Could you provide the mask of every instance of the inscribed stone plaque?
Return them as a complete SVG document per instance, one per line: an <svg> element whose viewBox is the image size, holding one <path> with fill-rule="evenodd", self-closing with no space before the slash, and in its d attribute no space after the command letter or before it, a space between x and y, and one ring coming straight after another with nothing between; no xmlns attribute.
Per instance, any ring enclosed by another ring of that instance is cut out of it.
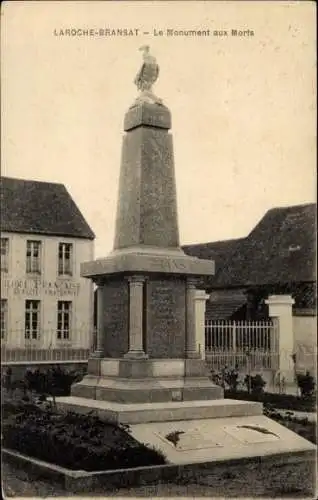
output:
<svg viewBox="0 0 318 500"><path fill-rule="evenodd" d="M229 434L241 442L245 444L252 444L276 441L280 439L276 434L261 426L254 424L256 425L242 426L225 426L223 429Z"/></svg>
<svg viewBox="0 0 318 500"><path fill-rule="evenodd" d="M103 302L104 335L105 357L121 357L127 352L129 347L128 342L128 318L129 314L128 293L128 283L122 280L120 281L113 281L104 285Z"/></svg>
<svg viewBox="0 0 318 500"><path fill-rule="evenodd" d="M146 317L147 339L147 353L154 358L180 358L184 357L185 347L185 320L186 316L185 305L185 282L180 279L161 279L156 280L152 279L147 282Z"/></svg>
<svg viewBox="0 0 318 500"><path fill-rule="evenodd" d="M157 435L166 442L173 446L176 450L181 452L184 451L220 447L224 446L214 438L209 435L208 433L203 431L198 428L192 428L194 429L189 429L183 432L177 433L177 440L171 439L173 440L167 439L167 433L158 432Z"/></svg>

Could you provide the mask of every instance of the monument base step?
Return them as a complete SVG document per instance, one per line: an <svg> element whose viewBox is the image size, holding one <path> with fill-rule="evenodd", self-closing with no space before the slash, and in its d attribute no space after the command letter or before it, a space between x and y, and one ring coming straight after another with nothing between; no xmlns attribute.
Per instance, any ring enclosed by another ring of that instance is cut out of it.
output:
<svg viewBox="0 0 318 500"><path fill-rule="evenodd" d="M135 424L157 422L183 421L199 419L213 419L233 417L237 417L258 416L262 415L263 407L262 403L226 399L172 402L157 403L125 404L71 396L56 398L57 409L65 411L73 411L82 414L87 414L93 411L102 420L125 424Z"/></svg>
<svg viewBox="0 0 318 500"><path fill-rule="evenodd" d="M138 404L147 403L161 403L178 401L211 400L219 399L223 398L224 393L222 388L214 384L206 377L190 377L184 378L174 377L138 379L131 379L127 378L87 375L82 381L72 386L71 391L72 396L94 400L109 401L109 402Z"/></svg>

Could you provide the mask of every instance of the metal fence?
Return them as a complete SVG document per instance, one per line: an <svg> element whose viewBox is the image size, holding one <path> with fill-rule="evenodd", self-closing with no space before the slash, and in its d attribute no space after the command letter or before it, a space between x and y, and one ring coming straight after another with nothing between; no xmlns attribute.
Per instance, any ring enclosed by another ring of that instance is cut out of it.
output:
<svg viewBox="0 0 318 500"><path fill-rule="evenodd" d="M205 323L205 346L206 360L212 370L220 370L226 366L231 367L236 367L241 370L255 370L262 369L277 370L279 365L278 338L278 324L275 320L255 321L207 320Z"/></svg>
<svg viewBox="0 0 318 500"><path fill-rule="evenodd" d="M70 338L64 341L57 338L57 332L52 330L40 331L36 339L29 339L25 338L25 332L21 330L9 331L4 339L1 340L1 364L8 364L44 363L75 362L86 362L94 349L96 332L88 332L84 329L70 332Z"/></svg>
<svg viewBox="0 0 318 500"><path fill-rule="evenodd" d="M66 362L85 362L88 360L91 350L89 349L64 348L58 349L51 349L23 348L11 348L1 347L1 364L8 364L51 363Z"/></svg>

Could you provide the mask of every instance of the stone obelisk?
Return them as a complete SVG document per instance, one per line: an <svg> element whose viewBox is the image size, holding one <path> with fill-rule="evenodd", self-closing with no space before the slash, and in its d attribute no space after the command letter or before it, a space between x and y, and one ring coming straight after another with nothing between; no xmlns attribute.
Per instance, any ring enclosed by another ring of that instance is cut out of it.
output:
<svg viewBox="0 0 318 500"><path fill-rule="evenodd" d="M98 287L98 337L97 350L88 361L88 374L80 383L73 385L70 397L57 398L57 407L82 413L95 411L100 418L130 425L132 436L139 441L159 448L171 463L208 462L212 468L217 460L257 457L283 454L290 460L291 453L315 453L315 446L263 415L262 404L257 402L223 399L223 389L212 384L206 373L204 362L196 351L194 297L197 280L214 272L214 263L186 256L179 246L176 196L170 111L152 92L152 86L158 75L158 67L148 48L144 48L144 63L135 80L141 94L125 116L123 144L114 248L109 257L82 264L82 276L94 280ZM177 445L170 442L167 435L177 431L180 440Z"/></svg>
<svg viewBox="0 0 318 500"><path fill-rule="evenodd" d="M223 398L222 388L212 384L207 375L205 364L197 351L195 334L194 301L197 280L214 272L214 263L185 255L179 244L176 189L172 135L168 132L171 128L171 112L153 93L152 86L158 75L158 68L155 58L149 54L149 48L144 46L144 62L135 82L140 92L139 96L125 115L124 130L114 245L112 253L105 258L82 264L81 274L97 283L98 330L96 351L88 362L88 374L83 381L72 388L72 395L107 401L130 403L138 403L211 399Z"/></svg>

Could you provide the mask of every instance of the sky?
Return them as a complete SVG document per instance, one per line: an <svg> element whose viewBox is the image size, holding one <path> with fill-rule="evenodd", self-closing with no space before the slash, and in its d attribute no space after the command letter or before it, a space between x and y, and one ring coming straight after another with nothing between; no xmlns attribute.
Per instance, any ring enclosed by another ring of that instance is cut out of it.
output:
<svg viewBox="0 0 318 500"><path fill-rule="evenodd" d="M316 66L315 2L203 2L199 1L117 2L17 2L13 1L2 4L2 59L1 63L2 85L2 175L64 183L96 235L95 257L104 257L112 250L122 143L124 115L137 96L133 80L141 64L140 46L148 43L160 67L160 75L153 90L171 110L176 175L180 238L180 244L214 241L246 236L269 208L316 201ZM210 30L210 36L166 35L169 30ZM107 29L139 30L132 36L104 36ZM66 30L91 30L95 35L68 35ZM250 31L244 36L232 36L232 29Z"/></svg>

